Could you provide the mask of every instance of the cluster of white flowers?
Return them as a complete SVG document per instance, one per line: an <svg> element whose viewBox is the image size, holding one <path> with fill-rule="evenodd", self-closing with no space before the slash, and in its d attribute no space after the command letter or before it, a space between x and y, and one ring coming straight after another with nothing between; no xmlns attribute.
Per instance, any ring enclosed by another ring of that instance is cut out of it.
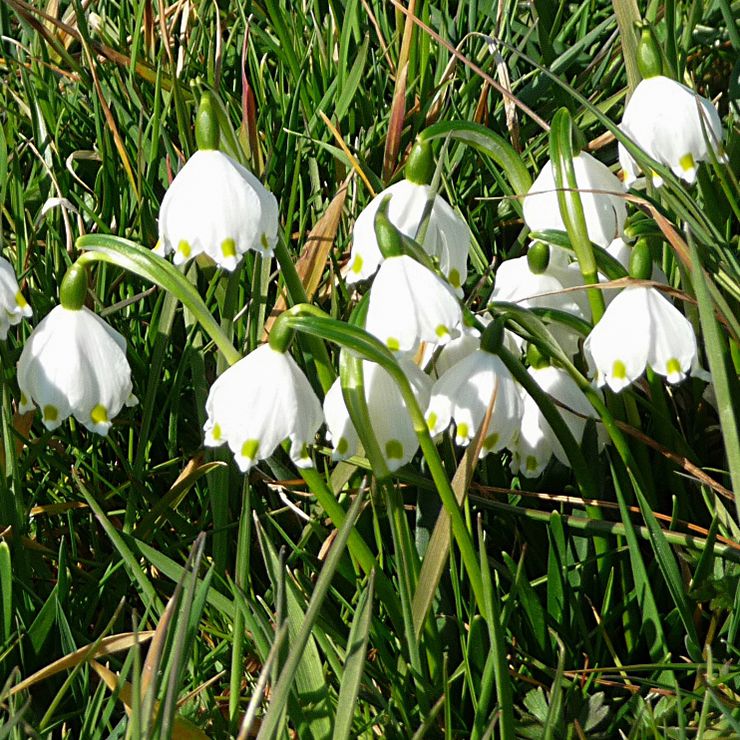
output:
<svg viewBox="0 0 740 740"><path fill-rule="evenodd" d="M454 427L454 442L464 447L479 437L480 455L510 449L512 470L527 476L540 475L552 457L568 464L563 448L532 398L516 382L485 336L465 324L462 302L472 236L468 224L430 185L428 162L373 198L355 221L346 279L351 286L372 279L364 328L395 355L408 380L433 438ZM308 448L324 422L336 461L358 454L359 438L348 413L339 380L327 392L323 406L305 375L286 350L262 345L222 374L211 387L206 406L205 445L229 445L242 472L273 454L280 442L290 440L290 457L299 468L313 464ZM18 364L21 412L39 406L45 426L52 430L71 414L89 430L105 435L124 404L135 404L124 338L83 305L86 287L84 268L73 267L59 306L41 321L26 343ZM269 258L277 241L278 203L254 175L214 146L203 146L181 169L166 192L160 209L158 252L180 264L202 253L226 270L234 270L248 249ZM674 384L691 372L701 375L694 327L657 288L634 282L607 300L606 311L585 338L572 325L547 318L550 333L568 356L583 352L597 386L619 392L640 378L647 366ZM627 105L621 127L646 153L691 184L698 164L714 153L721 159L722 128L715 107L683 85L659 75L643 80ZM580 269L565 250L539 242L530 245L530 254L503 262L496 271L490 304L513 303L528 309L548 309L571 315L581 327L593 321ZM624 233L627 214L624 183L594 157L582 151L571 160L590 241L628 266L631 250ZM390 374L378 364L363 361L365 398L372 428L390 472L413 459L419 444L404 398ZM578 442L593 411L584 394L567 371L547 364L529 368L530 377L563 408L563 419ZM564 231L553 165L547 162L522 201L524 221L532 232ZM12 266L0 258L0 339L31 310L21 295ZM386 249L376 225L381 215L412 249ZM628 185L636 179L637 163L620 143L620 159ZM508 333L502 340L517 353L524 349L525 340ZM652 280L667 280L653 265ZM481 329L491 319L480 316Z"/></svg>

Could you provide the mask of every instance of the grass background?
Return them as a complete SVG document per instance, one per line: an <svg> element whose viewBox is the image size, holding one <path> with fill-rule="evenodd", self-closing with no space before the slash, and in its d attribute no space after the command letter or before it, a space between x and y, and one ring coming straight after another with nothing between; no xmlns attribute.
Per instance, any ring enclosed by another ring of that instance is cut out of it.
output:
<svg viewBox="0 0 740 740"><path fill-rule="evenodd" d="M6 472L0 479L4 541L0 548L0 737L223 737L243 731L304 737L492 737L511 732L530 737L731 737L740 734L737 633L740 626L740 552L735 504L686 469L685 459L703 468L719 487L730 487L722 431L699 381L631 396L623 415L633 428L682 457L670 460L640 439L630 438L630 453L643 477L637 486L620 454L595 455L593 436L584 443L598 487L600 519L585 509L573 472L555 463L535 482L512 478L505 457L489 456L478 465L464 513L477 540L495 620L486 624L453 547L421 635L408 634L401 595L414 587L440 505L424 466L408 466L391 492L374 485L361 459L333 466L322 444L316 451L317 474L301 480L281 451L245 480L222 453L204 453L201 433L207 389L225 365L188 311L169 295L110 265L95 266L90 304L126 336L139 408L121 414L107 439L98 439L72 423L49 435L36 418L15 416L15 363L31 327L24 321L1 348ZM619 29L610 2L416 2L415 13L440 39L410 25L391 2L149 2L0 2L0 239L39 321L57 302L58 285L83 233L116 234L153 247L158 207L169 180L194 149L193 121L199 90L215 89L235 134L233 146L279 199L282 241L294 258L317 249L308 234L322 218L331 245L318 265L317 302L337 318L347 318L352 305L337 271L349 251L352 222L372 194L397 177L414 135L433 122L479 121L514 144L533 177L548 158L548 132L520 107L506 106L496 82L547 123L565 105L599 158L613 165L617 148L600 115L618 122L629 84ZM736 149L737 3L692 1L640 4L644 16L656 23L670 69L693 79L700 94L719 97L731 159ZM475 239L466 293L478 308L493 284L492 264L520 253L527 239L509 180L492 159L453 140L441 166L441 190L468 219ZM730 388L738 295L736 184L730 170L705 165L693 191L670 181L655 205L695 247L731 317L716 356L727 363ZM249 254L234 277L192 264L185 272L238 348L255 348L283 285L280 271ZM395 548L387 512L403 505L406 546ZM661 261L678 286L694 294L665 241ZM11 687L67 656L67 664L19 689ZM451 478L460 454L447 442L440 449ZM328 491L341 510L320 506ZM661 236L653 221L635 227ZM375 562L370 578L360 550Z"/></svg>

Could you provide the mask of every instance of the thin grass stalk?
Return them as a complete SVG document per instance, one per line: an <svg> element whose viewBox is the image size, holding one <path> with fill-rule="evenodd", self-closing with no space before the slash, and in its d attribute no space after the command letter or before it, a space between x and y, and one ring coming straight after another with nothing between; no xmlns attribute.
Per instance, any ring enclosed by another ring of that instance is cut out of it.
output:
<svg viewBox="0 0 740 740"><path fill-rule="evenodd" d="M247 593L250 573L251 523L252 519L251 494L251 488L248 476L244 476L242 488L242 499L237 540L235 572L235 586L243 593ZM244 640L244 616L242 610L237 608L234 613L233 630L233 639L231 659L229 687L229 719L232 733L236 733L241 694L241 685L243 674Z"/></svg>

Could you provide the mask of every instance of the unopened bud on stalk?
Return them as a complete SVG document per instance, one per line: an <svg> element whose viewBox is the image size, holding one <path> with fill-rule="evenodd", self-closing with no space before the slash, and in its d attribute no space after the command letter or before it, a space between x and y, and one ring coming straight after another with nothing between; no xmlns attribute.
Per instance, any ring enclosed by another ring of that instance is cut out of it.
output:
<svg viewBox="0 0 740 740"><path fill-rule="evenodd" d="M87 274L84 266L74 263L67 271L62 281L60 288L60 300L61 304L65 309L77 311L81 309L84 304L87 292Z"/></svg>
<svg viewBox="0 0 740 740"><path fill-rule="evenodd" d="M536 275L543 274L547 269L550 259L550 248L545 242L536 242L530 246L527 255L527 260L530 271Z"/></svg>
<svg viewBox="0 0 740 740"><path fill-rule="evenodd" d="M632 278L644 280L650 279L652 272L652 257L647 239L639 239L632 249L629 265L629 273Z"/></svg>
<svg viewBox="0 0 740 740"><path fill-rule="evenodd" d="M647 79L661 75L663 68L661 50L652 28L649 23L642 21L636 25L641 34L637 49L637 62L640 73L644 79Z"/></svg>
<svg viewBox="0 0 740 740"><path fill-rule="evenodd" d="M220 136L218 120L215 106L216 106L212 93L205 91L201 97L195 123L195 132L197 145L200 150L214 150L218 149Z"/></svg>
<svg viewBox="0 0 740 740"><path fill-rule="evenodd" d="M431 183L434 174L435 166L432 151L432 146L430 142L417 139L413 146L406 163L404 173L407 180L418 185L426 185Z"/></svg>

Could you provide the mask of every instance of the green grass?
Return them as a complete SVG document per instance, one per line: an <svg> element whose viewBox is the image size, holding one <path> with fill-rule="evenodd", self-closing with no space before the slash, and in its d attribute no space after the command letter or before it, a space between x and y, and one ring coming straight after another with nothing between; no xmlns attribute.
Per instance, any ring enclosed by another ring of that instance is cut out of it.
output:
<svg viewBox="0 0 740 740"><path fill-rule="evenodd" d="M172 4L101 1L91 4L0 2L0 249L15 268L35 316L11 330L1 356L6 471L0 487L0 737L224 737L240 735L326 737L732 737L740 734L740 523L731 492L738 485L738 189L732 166L703 164L697 186L688 189L673 178L641 208L671 282L687 294L686 313L699 330L720 403L719 416L702 397L705 384L691 378L674 389L657 380L596 405L614 443L600 456L589 428L574 472L554 462L536 481L511 476L506 453L486 457L466 479L462 453L449 439L387 481L375 479L365 458L334 464L322 436L315 449L316 470L300 476L282 448L244 479L226 453L203 448L204 406L209 387L229 363L182 294L199 294L227 342L244 354L258 345L279 295L299 304L304 288L286 266L310 247L307 237L345 183L348 191L314 301L335 320L348 321L354 305L339 270L350 250L352 223L371 195L397 177L416 135L432 126L442 192L471 225L475 242L466 292L472 309L482 309L500 260L520 255L527 242L517 195L551 155L548 133L525 109L549 124L563 106L602 162L616 164L616 142L598 138L621 117L628 81L614 8L607 2L416 2L416 15L443 40L416 27L403 48L405 14L380 0ZM14 416L19 396L14 365L32 328L58 301L58 287L83 235L114 235L151 248L157 240L157 210L171 176L195 150L193 126L200 91L215 91L230 129L224 145L260 176L280 202L281 268L249 254L233 277L199 263L182 270L177 296L110 262L90 267L92 306L126 337L138 408L121 412L107 438L98 438L72 422L49 434L39 420ZM673 66L719 103L730 162L737 163L737 102L730 93L737 47L737 2L643 3ZM339 346L300 334L297 357L319 390L341 366ZM508 125L503 96L480 76L504 84L488 37L496 35L518 107ZM438 515L466 497L453 531L432 535ZM14 690L14 686L73 653L69 661ZM407 61L406 94L397 95L398 70ZM691 257L694 273L679 261L681 248Z"/></svg>

